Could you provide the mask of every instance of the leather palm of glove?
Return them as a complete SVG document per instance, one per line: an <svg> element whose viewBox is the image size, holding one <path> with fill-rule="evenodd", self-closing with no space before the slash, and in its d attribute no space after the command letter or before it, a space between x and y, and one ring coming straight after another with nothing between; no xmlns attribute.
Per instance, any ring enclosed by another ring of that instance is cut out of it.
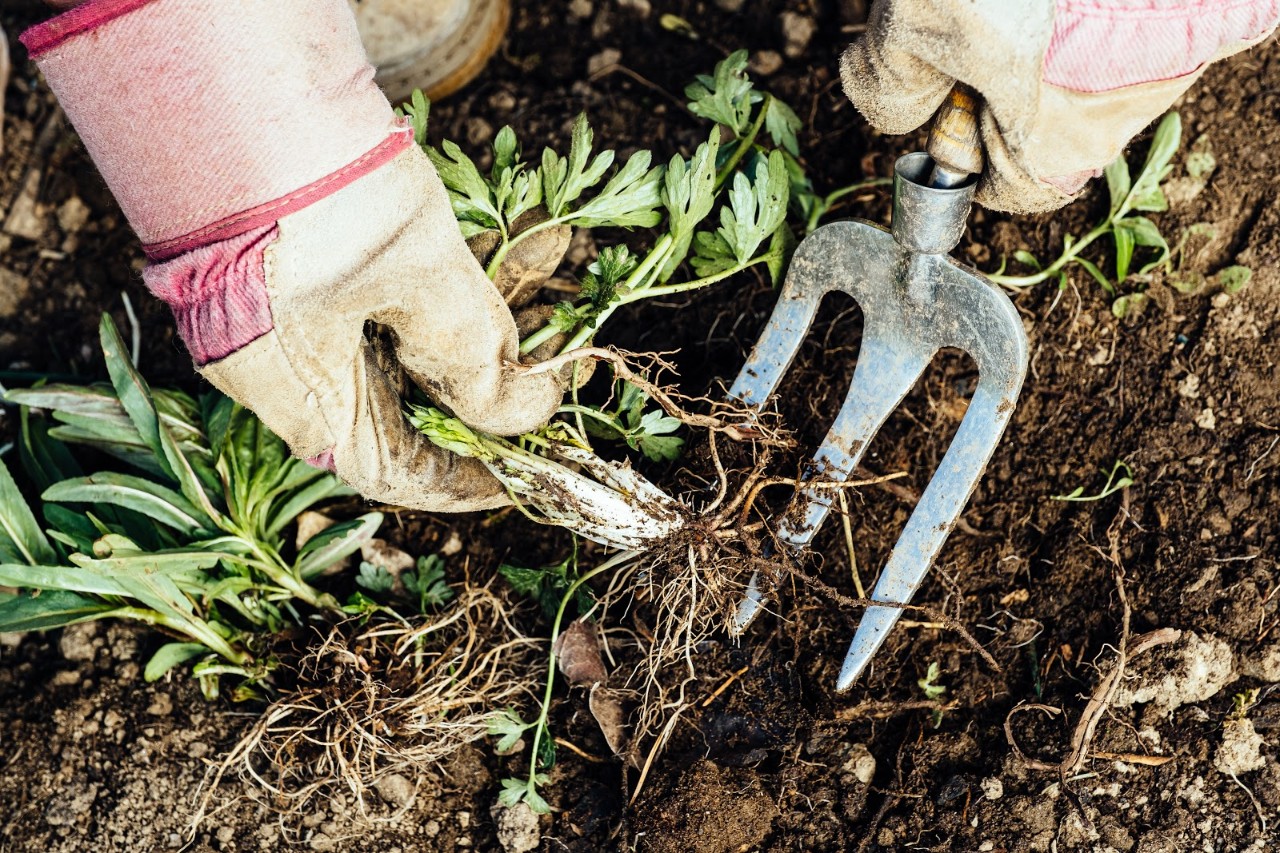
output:
<svg viewBox="0 0 1280 853"><path fill-rule="evenodd" d="M1280 0L1154 0L1140 4L1118 0L949 0L875 0L866 31L843 57L842 74L846 93L871 124L883 133L903 135L929 121L956 80L974 87L985 99L979 123L988 162L977 189L977 201L988 208L1024 213L1052 210L1072 200L1089 180L1121 154L1128 141L1173 104L1210 64L1265 39L1280 19Z"/></svg>
<svg viewBox="0 0 1280 853"><path fill-rule="evenodd" d="M526 376L503 368L519 358L516 325L502 295L468 251L435 170L377 89L345 0L92 0L22 35L153 262L143 273L148 287L172 306L180 333L204 378L257 414L297 455L326 466L368 498L425 510L462 512L507 504L505 491L479 463L438 449L407 424L396 388L364 335L367 321L389 329L399 365L441 404L478 429L509 435L536 428L552 414L563 394L556 375Z"/></svg>

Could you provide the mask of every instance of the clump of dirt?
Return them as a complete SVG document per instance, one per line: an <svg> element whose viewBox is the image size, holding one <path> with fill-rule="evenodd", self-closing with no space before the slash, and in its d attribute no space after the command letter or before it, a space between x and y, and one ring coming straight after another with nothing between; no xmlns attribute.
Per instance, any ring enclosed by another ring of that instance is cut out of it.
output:
<svg viewBox="0 0 1280 853"><path fill-rule="evenodd" d="M700 761L672 780L673 784L653 794L636 816L634 837L648 849L660 853L733 853L749 850L765 839L779 813L774 801L765 791L758 777L744 771L721 767L710 761Z"/></svg>

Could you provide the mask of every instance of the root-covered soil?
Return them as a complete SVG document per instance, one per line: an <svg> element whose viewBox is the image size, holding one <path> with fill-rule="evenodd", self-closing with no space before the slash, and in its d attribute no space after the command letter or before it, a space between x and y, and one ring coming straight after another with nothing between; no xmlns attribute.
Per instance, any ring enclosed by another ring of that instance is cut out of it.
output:
<svg viewBox="0 0 1280 853"><path fill-rule="evenodd" d="M1192 143L1212 149L1217 165L1201 189L1186 181L1156 221L1172 244L1194 227L1180 265L1207 281L1189 294L1157 272L1142 308L1118 320L1109 297L1082 271L1015 297L1031 341L1032 364L1013 424L918 598L864 677L845 696L833 692L837 671L860 614L854 575L868 590L962 416L977 375L962 355L943 356L872 445L858 479L884 481L845 493L848 524L833 514L807 559L780 574L781 596L739 642L716 627L757 552L738 539L741 561L703 560L694 542L659 563L596 581L609 682L627 711L649 708L629 758L615 757L582 689L558 682L550 723L559 756L544 793L555 812L541 819L492 811L504 778L528 774L528 746L499 757L488 738L454 752L438 766L388 766L370 793L331 783L301 802L271 793L245 773L213 774L247 736L257 751L240 765L289 767L294 794L361 752L331 752L324 737L295 751L301 766L262 758L293 747L261 703L206 702L185 674L146 685L140 668L163 639L122 625L91 625L0 640L0 851L153 850L807 850L1162 851L1274 849L1280 817L1280 630L1280 204L1274 176L1280 141L1280 45L1273 41L1212 69L1179 105L1185 128L1174 180ZM894 158L922 141L874 135L840 94L835 60L866 5L855 0L780 0L739 4L704 1L517 3L511 36L484 78L432 111L433 131L477 153L506 122L527 139L565 146L575 114L587 109L599 140L620 150L692 151L707 127L682 109L681 87L736 47L750 48L760 84L790 102L805 122L800 149L820 191L888 173ZM100 376L95 327L104 309L126 330L125 292L144 331L140 367L155 385L196 385L165 309L142 289L138 246L15 36L45 13L35 0L17 0L0 10L13 52L0 171L0 370ZM498 705L516 704L530 720L551 628L541 609L507 591L497 566L557 564L570 552L569 537L508 512L460 517L395 514L384 534L411 555L444 553L450 584L491 590L504 616L477 609L469 624L490 627L489 643L518 643ZM776 299L766 279L748 275L699 293L619 312L600 342L633 351L672 351L684 394L716 396L741 365ZM823 310L777 401L796 446L771 453L769 476L795 477L840 404L858 352L860 320L854 305L833 299ZM1094 223L1107 203L1100 188L1057 215L1015 218L976 210L957 254L985 271L1022 248L1044 259ZM311 665L295 681L322 708L350 710L327 731L348 738L365 723L351 701L388 701L346 656L364 648L349 629L340 648L313 643ZM676 464L638 463L646 477L702 506L717 498L718 472L704 438ZM756 460L750 447L718 438L717 453L738 499ZM887 188L847 196L836 213L887 222ZM1118 460L1133 470L1133 485L1097 502L1054 501L1078 488L1095 495ZM752 530L788 497L784 486L761 489L743 523ZM1229 294L1214 275L1235 263L1254 271L1245 289ZM579 240L562 274L581 274L591 249ZM660 26L668 12L689 21L697 39ZM662 667L645 668L645 652L667 643ZM14 417L0 414L0 446L13 437ZM579 556L585 570L605 559L593 545ZM412 753L414 733L394 742Z"/></svg>

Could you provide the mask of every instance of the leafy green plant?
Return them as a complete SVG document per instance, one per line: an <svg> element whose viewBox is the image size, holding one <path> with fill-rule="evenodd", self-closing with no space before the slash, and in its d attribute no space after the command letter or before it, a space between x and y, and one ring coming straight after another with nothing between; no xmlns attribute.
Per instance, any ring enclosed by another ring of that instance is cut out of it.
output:
<svg viewBox="0 0 1280 853"><path fill-rule="evenodd" d="M668 416L660 409L644 409L649 396L634 384L621 380L615 383L615 392L608 405L590 406L573 403L562 405L560 412L582 416L585 432L594 437L623 441L629 447L640 452L653 461L670 461L678 458L685 440L672 434L683 425L679 419Z"/></svg>
<svg viewBox="0 0 1280 853"><path fill-rule="evenodd" d="M1136 249L1143 247L1155 250L1157 256L1138 268L1138 275L1145 275L1166 262L1170 254L1168 243L1155 223L1141 213L1166 211L1169 203L1161 186L1172 170L1171 161L1181 140L1181 121L1178 112L1167 113L1157 127L1143 165L1136 178L1132 178L1129 167L1123 155L1104 169L1110 200L1107 214L1095 227L1079 238L1071 235L1064 236L1062 253L1050 263L1044 265L1028 251L1016 251L1013 259L1035 270L1031 275L1005 275L1003 262L999 271L987 275L992 281L1011 288L1028 287L1052 279L1065 289L1068 267L1074 264L1084 269L1109 294L1116 295L1118 285L1126 281L1131 273ZM1115 256L1114 281L1093 261L1083 256L1083 251L1104 237L1112 237Z"/></svg>
<svg viewBox="0 0 1280 853"><path fill-rule="evenodd" d="M548 725L557 665L556 645L567 608L574 602L580 615L590 611L592 598L586 585L592 578L617 568L636 557L632 551L615 555L590 571L578 574L576 543L573 554L563 563L537 571L504 565L501 570L516 590L533 597L544 609L554 601L555 607L551 631L546 680L537 716L527 723L513 707L492 713L487 732L498 739L496 750L501 754L510 753L527 732L532 732L530 767L527 777L503 779L498 801L510 808L524 801L537 813L546 814L551 809L537 789L549 783L549 772L556 761L556 746Z"/></svg>
<svg viewBox="0 0 1280 853"><path fill-rule="evenodd" d="M40 488L46 529L42 529L7 469L0 465L0 585L19 590L0 601L0 631L42 630L95 619L122 618L153 625L176 638L155 654L144 671L148 681L157 679L174 666L190 661L207 695L217 695L219 675L234 674L246 678L246 691L270 669L261 637L302 621L299 606L337 613L339 602L310 583L325 569L354 552L375 533L383 517L373 512L318 533L287 558L284 535L296 516L319 501L353 493L330 474L291 457L285 444L247 411L215 391L196 399L177 392L151 389L129 360L115 325L105 314L99 331L111 385L47 385L8 392L5 401L22 406L19 456L30 478ZM91 448L122 460L133 472L97 471L86 475L69 449L73 446Z"/></svg>
<svg viewBox="0 0 1280 853"><path fill-rule="evenodd" d="M948 688L944 685L938 683L941 673L940 665L935 661L929 663L925 676L917 680L917 684L928 701L936 701L946 694ZM943 719L944 711L940 708L934 708L931 713L934 729L939 728Z"/></svg>
<svg viewBox="0 0 1280 853"><path fill-rule="evenodd" d="M1107 480L1100 491L1092 495L1085 495L1083 486L1078 487L1068 494L1051 496L1052 500L1068 502L1088 502L1101 500L1134 484L1133 472L1126 462L1117 460L1108 474L1103 468L1102 473L1107 473Z"/></svg>

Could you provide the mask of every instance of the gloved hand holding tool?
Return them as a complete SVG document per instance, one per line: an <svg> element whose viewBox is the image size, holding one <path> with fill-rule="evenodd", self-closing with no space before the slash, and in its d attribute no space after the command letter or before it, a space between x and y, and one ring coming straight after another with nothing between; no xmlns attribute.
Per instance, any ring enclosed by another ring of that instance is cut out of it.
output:
<svg viewBox="0 0 1280 853"><path fill-rule="evenodd" d="M21 38L49 82L153 262L143 272L148 288L171 306L183 339L204 378L252 410L299 455L330 467L368 498L421 509L456 512L504 505L507 494L479 463L438 449L405 422L395 386L378 366L364 334L370 320L391 330L399 363L434 398L472 426L505 436L536 428L554 412L563 392L554 374L527 375L502 369L519 358L516 326L502 296L466 248L438 175L375 85L350 9L342 0L92 0L26 32Z"/></svg>
<svg viewBox="0 0 1280 853"><path fill-rule="evenodd" d="M992 209L1026 213L1057 209L1077 196L1087 181L1120 155L1130 140L1164 112L1198 79L1209 63L1253 46L1271 33L1280 19L1279 0L953 0L875 0L865 34L852 45L841 62L845 93L876 129L887 134L904 134L922 126L934 115L956 80L974 88L982 98L979 129L989 165L978 183L976 202Z"/></svg>
<svg viewBox="0 0 1280 853"><path fill-rule="evenodd" d="M1027 343L1020 318L1007 297L978 273L945 257L960 239L972 199L992 208L1022 212L1049 210L1066 203L1199 76L1208 61L1239 51L1269 34L1280 15L1280 0L1221 3L1169 0L1133 4L1112 0L1045 0L1016 4L993 0L941 3L925 0L877 0L867 33L849 49L843 61L844 88L856 105L882 133L907 133L934 118L926 153L907 154L895 164L892 232L859 220L838 222L818 228L797 249L775 311L729 394L750 405L761 405L772 395L803 341L824 294L840 289L859 301L865 327L852 386L796 497L798 507L785 513L777 527L777 540L797 550L807 546L830 511L834 493L822 483L841 482L853 471L881 426L942 347L962 349L976 361L980 378L963 421L889 557L871 597L886 604L867 608L842 667L836 689L847 690L867 666L923 580L983 472L1012 414L1027 366ZM735 626L740 632L762 611L768 590L757 575L736 612Z"/></svg>

